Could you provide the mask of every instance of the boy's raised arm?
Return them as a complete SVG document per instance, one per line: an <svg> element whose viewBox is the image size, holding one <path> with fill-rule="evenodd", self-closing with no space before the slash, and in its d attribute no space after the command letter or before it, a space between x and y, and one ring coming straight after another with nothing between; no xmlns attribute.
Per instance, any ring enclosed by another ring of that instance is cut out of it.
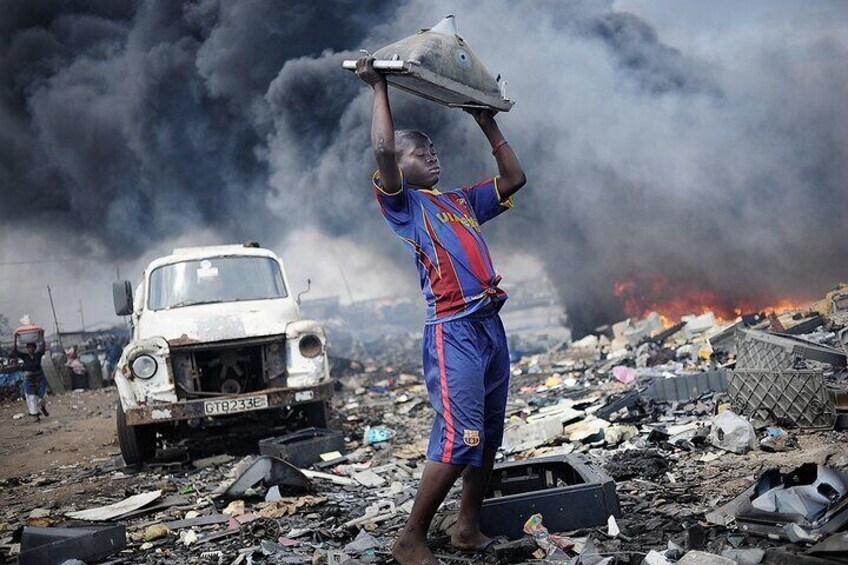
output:
<svg viewBox="0 0 848 565"><path fill-rule="evenodd" d="M526 176L514 152L503 136L494 118L494 112L487 110L468 110L478 124L492 146L492 152L495 157L499 172L497 186L498 192L502 201L506 201L526 184Z"/></svg>
<svg viewBox="0 0 848 565"><path fill-rule="evenodd" d="M372 146L377 164L383 189L386 193L393 194L401 190L401 177L397 162L395 146L393 122L389 103L387 82L384 76L373 68L373 57L362 57L357 62L356 73L359 78L371 86L374 92L372 126L371 134L372 140Z"/></svg>

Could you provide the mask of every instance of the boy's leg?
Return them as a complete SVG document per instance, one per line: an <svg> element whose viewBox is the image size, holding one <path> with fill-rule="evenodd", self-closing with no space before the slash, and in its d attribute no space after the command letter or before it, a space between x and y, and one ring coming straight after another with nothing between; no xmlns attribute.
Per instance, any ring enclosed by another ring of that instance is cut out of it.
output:
<svg viewBox="0 0 848 565"><path fill-rule="evenodd" d="M480 518L483 501L488 490L496 453L502 442L503 426L508 391L510 367L508 345L500 317L496 315L481 322L479 326L481 344L479 348L486 362L485 381L485 405L484 448L482 465L478 467L469 466L463 474L463 489L460 513L452 543L456 548L464 550L483 550L491 540L480 529Z"/></svg>
<svg viewBox="0 0 848 565"><path fill-rule="evenodd" d="M432 554L426 544L426 537L433 518L440 505L461 473L464 466L437 462L432 460L427 462L408 521L392 548L392 554L402 565L411 564L432 564L439 563Z"/></svg>
<svg viewBox="0 0 848 565"><path fill-rule="evenodd" d="M392 549L392 554L402 563L438 563L426 545L426 536L435 513L466 465L481 466L483 453L484 401L485 392L482 363L470 337L471 322L459 320L425 327L423 346L425 379L431 404L436 412L427 452L428 459L408 522Z"/></svg>
<svg viewBox="0 0 848 565"><path fill-rule="evenodd" d="M484 549L491 539L482 533L479 526L482 503L487 492L497 450L497 448L484 448L483 463L480 467L467 466L463 474L463 484L460 511L455 531L451 538L451 544L458 549L468 551Z"/></svg>

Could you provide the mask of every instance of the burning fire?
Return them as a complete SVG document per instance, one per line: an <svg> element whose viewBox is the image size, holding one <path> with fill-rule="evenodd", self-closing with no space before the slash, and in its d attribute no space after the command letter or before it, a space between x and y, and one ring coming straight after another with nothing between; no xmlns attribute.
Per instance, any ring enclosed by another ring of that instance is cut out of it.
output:
<svg viewBox="0 0 848 565"><path fill-rule="evenodd" d="M709 289L689 287L671 283L663 276L659 274L638 275L630 279L614 282L613 294L621 301L626 316L643 318L653 311L659 313L667 325L671 325L685 315L696 315L712 311L719 320L732 320L742 314L763 312L780 314L787 311L804 310L808 302L786 298L772 301L738 300L730 300Z"/></svg>

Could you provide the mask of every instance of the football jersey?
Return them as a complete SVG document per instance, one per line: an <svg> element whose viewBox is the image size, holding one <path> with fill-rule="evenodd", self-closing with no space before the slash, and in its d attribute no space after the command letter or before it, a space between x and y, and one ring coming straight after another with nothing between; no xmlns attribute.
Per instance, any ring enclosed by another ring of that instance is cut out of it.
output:
<svg viewBox="0 0 848 565"><path fill-rule="evenodd" d="M492 178L473 185L446 192L435 189L416 189L407 185L401 177L402 190L394 194L383 192L378 171L372 178L372 183L384 217L394 233L408 245L419 273L420 283L427 305L426 323L440 322L462 317L492 305L498 306L507 299L507 294L497 286L502 278L495 272L489 251L481 231L481 225L513 206L511 199L502 201L497 189L497 178Z"/></svg>

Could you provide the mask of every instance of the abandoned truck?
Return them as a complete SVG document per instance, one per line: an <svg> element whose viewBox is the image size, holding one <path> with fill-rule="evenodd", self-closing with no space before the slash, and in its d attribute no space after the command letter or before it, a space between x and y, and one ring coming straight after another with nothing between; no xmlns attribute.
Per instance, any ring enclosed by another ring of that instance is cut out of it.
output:
<svg viewBox="0 0 848 565"><path fill-rule="evenodd" d="M129 280L113 283L113 296L117 315L132 315L132 340L125 348L117 366L115 380L120 398L117 408L117 431L121 452L127 464L136 464L153 458L159 438L180 439L200 427L228 425L253 418L259 425L275 425L285 413L306 425L325 426L333 385L329 377L325 332L317 322L301 319L298 302L290 292L282 260L271 251L251 242L243 245L179 248L149 264L134 294Z"/></svg>

